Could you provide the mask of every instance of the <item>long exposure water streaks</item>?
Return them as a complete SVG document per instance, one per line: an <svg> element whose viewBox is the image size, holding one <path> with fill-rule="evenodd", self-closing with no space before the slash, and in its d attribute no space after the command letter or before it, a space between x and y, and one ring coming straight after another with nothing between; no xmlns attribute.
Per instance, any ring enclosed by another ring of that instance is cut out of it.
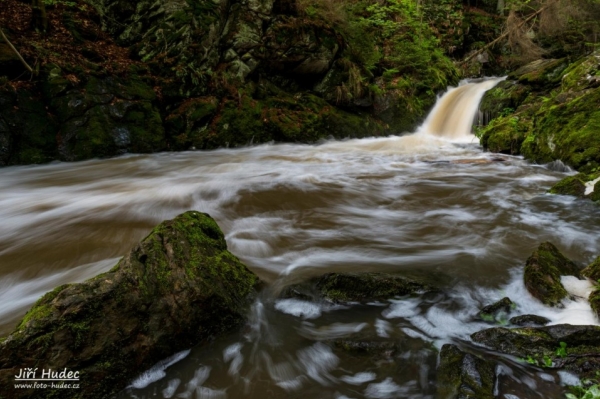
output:
<svg viewBox="0 0 600 399"><path fill-rule="evenodd" d="M550 239L567 255L583 265L600 253L599 208L590 203L544 193L555 182L569 172L527 163L520 158L483 153L468 132L446 138L432 135L425 126L416 134L409 136L326 142L316 145L265 145L249 148L170 154L139 155L69 164L3 168L0 176L0 334L8 333L36 299L59 284L83 280L108 269L158 223L191 208L211 214L224 230L230 250L271 285L255 302L247 329L206 347L193 349L183 361L149 371L119 398L293 398L433 398L437 351L444 342L467 340L470 333L489 326L474 317L481 307L508 295L516 304L515 314L533 313L550 318L553 323L593 324L597 323L585 301L568 301L563 309L548 309L528 295L522 283L523 263L538 243ZM277 299L275 293L287 284L330 271L381 271L405 273L423 278L443 291L408 299L344 306L306 301ZM508 359L502 359L501 391L519 398L557 397L558 382L573 378L565 373L541 375ZM376 356L354 356L330 343L353 333L397 342L392 349L380 351Z"/></svg>

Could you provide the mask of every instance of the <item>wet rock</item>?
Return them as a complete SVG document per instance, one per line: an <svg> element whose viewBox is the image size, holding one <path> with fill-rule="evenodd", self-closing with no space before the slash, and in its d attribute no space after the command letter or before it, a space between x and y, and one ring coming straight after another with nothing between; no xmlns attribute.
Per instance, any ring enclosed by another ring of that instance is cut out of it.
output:
<svg viewBox="0 0 600 399"><path fill-rule="evenodd" d="M578 266L570 260L565 257L554 245L549 242L544 242L538 247L528 259L525 267L524 276L524 282L527 289L531 295L538 299L543 303L550 306L559 306L562 300L568 297L568 293L561 283L560 276L565 275L569 275L579 277L580 272Z"/></svg>
<svg viewBox="0 0 600 399"><path fill-rule="evenodd" d="M282 297L293 297L302 299L318 297L337 303L358 302L363 302L389 299L394 297L436 291L433 287L427 284L404 277L383 273L329 273L310 280L308 282L287 287L282 293Z"/></svg>
<svg viewBox="0 0 600 399"><path fill-rule="evenodd" d="M589 302L592 309L596 315L599 320L600 320L600 289L597 289L591 293L588 299Z"/></svg>
<svg viewBox="0 0 600 399"><path fill-rule="evenodd" d="M502 353L513 355L523 359L529 359L539 365L548 367L561 368L574 372L584 377L592 377L600 367L600 326L562 324L544 327L529 327L512 329L500 327L492 328L477 332L471 335L472 340Z"/></svg>
<svg viewBox="0 0 600 399"><path fill-rule="evenodd" d="M580 198L584 197L586 188L584 179L581 178L586 175L580 174L576 174L578 175L565 177L549 189L550 194L569 195L574 196Z"/></svg>
<svg viewBox="0 0 600 399"><path fill-rule="evenodd" d="M465 353L456 346L451 344L447 344L442 347L440 354L440 363L438 367L438 378L437 382L438 392L438 397L446 399L472 398L485 399L490 399L494 398L494 388L496 376L494 370L494 365L490 362L468 353Z"/></svg>
<svg viewBox="0 0 600 399"><path fill-rule="evenodd" d="M490 305L484 307L479 313L479 317L486 321L499 321L506 320L507 316L514 307L516 305L507 297L505 297L500 300Z"/></svg>
<svg viewBox="0 0 600 399"><path fill-rule="evenodd" d="M533 315L521 315L511 318L509 321L510 323L521 326L543 326L551 322L551 320L541 316Z"/></svg>
<svg viewBox="0 0 600 399"><path fill-rule="evenodd" d="M582 275L591 279L595 281L600 281L600 257L597 257L593 262L581 271L581 275Z"/></svg>
<svg viewBox="0 0 600 399"><path fill-rule="evenodd" d="M210 216L197 212L187 212L159 225L112 269L83 283L63 285L43 296L28 312L15 330L0 345L0 384L9 386L20 368L35 367L57 370L67 369L80 372L81 390L68 392L78 398L105 398L125 387L129 380L143 370L174 353L212 339L244 323L249 302L259 281L227 248L222 231ZM45 390L23 390L13 390L14 398L45 398L50 393Z"/></svg>
<svg viewBox="0 0 600 399"><path fill-rule="evenodd" d="M377 337L358 335L359 336L354 335L349 337L337 339L330 342L331 346L353 355L360 356L367 356L378 359L388 359L393 357L400 348L398 341Z"/></svg>
<svg viewBox="0 0 600 399"><path fill-rule="evenodd" d="M517 79L520 83L538 86L544 86L559 83L561 81L563 74L562 74L569 65L567 59L541 59L532 62L520 68L509 75L509 79Z"/></svg>

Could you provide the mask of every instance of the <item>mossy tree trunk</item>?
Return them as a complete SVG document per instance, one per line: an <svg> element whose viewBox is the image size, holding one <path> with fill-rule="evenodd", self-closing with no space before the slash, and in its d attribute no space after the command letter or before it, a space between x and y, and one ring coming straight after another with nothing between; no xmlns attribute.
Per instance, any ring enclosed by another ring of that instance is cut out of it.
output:
<svg viewBox="0 0 600 399"><path fill-rule="evenodd" d="M45 0L32 0L32 24L33 28L41 33L46 33L48 28L48 19L45 6Z"/></svg>

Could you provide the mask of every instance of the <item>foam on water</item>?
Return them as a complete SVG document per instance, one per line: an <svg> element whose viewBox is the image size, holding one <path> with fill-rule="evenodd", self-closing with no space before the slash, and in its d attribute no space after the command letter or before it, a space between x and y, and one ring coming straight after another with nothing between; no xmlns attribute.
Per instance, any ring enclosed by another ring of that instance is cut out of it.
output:
<svg viewBox="0 0 600 399"><path fill-rule="evenodd" d="M535 314L549 318L554 323L599 324L585 300L565 300L563 309L548 308L529 295L523 284L523 263L540 242L551 241L576 262L587 264L600 253L600 238L597 233L600 211L592 204L546 193L551 185L573 171L556 162L548 167L528 164L522 158L483 153L467 126L440 115L426 122L415 135L323 142L318 145L270 144L248 148L171 154L129 155L120 158L29 167L3 168L0 184L0 320L8 320L0 336L8 332L36 299L57 285L82 280L109 269L158 223L190 209L209 213L223 230L230 250L262 278L280 287L328 272L386 271L426 276L442 293L349 306L295 299L277 299L262 293L252 306L244 335L213 344L196 356L190 356L175 367L159 366L138 380L122 397L209 398L241 397L282 399L291 395L311 397L432 398L431 382L438 357L431 344L439 348L446 342L469 341L472 333L491 326L476 317L482 307L508 295L517 305L510 315ZM339 352L330 345L333 340L365 334L380 340L396 340L402 347L392 360L384 357L373 364ZM466 101L459 115L476 111L476 101L459 93L483 94L480 87L466 87L451 92ZM530 371L525 379L519 369L509 376L517 384L542 387L546 378ZM563 279L569 291L582 298L589 292L589 283ZM403 373L386 374L386 361L401 363Z"/></svg>
<svg viewBox="0 0 600 399"><path fill-rule="evenodd" d="M166 376L165 370L172 365L180 361L186 357L190 352L190 350L186 350L180 352L173 355L168 358L161 361L155 365L150 369L144 372L139 376L133 380L129 387L131 387L139 389L143 388L154 382L158 381Z"/></svg>

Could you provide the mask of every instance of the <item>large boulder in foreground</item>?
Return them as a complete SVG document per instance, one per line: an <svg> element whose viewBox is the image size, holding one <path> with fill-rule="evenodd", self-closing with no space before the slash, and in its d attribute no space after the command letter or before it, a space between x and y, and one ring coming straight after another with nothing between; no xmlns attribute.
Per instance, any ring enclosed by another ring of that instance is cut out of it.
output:
<svg viewBox="0 0 600 399"><path fill-rule="evenodd" d="M540 245L527 260L524 273L524 282L527 289L531 295L538 299L543 303L550 306L558 306L569 294L563 286L560 277L564 275L569 275L579 277L580 273L579 267L573 262L565 257L554 245L549 242L545 242Z"/></svg>
<svg viewBox="0 0 600 399"><path fill-rule="evenodd" d="M495 398L494 389L496 377L494 364L471 354L463 352L456 346L452 344L445 344L442 348L440 354L440 363L437 370L438 378L437 382L438 390L438 397L442 399L458 399L467 398L490 399Z"/></svg>
<svg viewBox="0 0 600 399"><path fill-rule="evenodd" d="M600 326L586 325L576 325L563 324L543 327L508 328L498 327L482 330L471 335L473 341L503 353L516 356L534 363L540 366L555 368L562 368L576 373L583 377L594 377L597 370L600 370Z"/></svg>
<svg viewBox="0 0 600 399"><path fill-rule="evenodd" d="M0 345L0 385L10 391L2 391L12 398L105 398L125 387L130 379L167 356L206 341L244 323L248 303L260 280L227 249L223 234L214 220L204 213L187 212L159 225L110 271L79 284L63 285L43 296L26 315L16 329ZM37 390L11 389L19 369L29 367L43 369L79 371L80 389Z"/></svg>

